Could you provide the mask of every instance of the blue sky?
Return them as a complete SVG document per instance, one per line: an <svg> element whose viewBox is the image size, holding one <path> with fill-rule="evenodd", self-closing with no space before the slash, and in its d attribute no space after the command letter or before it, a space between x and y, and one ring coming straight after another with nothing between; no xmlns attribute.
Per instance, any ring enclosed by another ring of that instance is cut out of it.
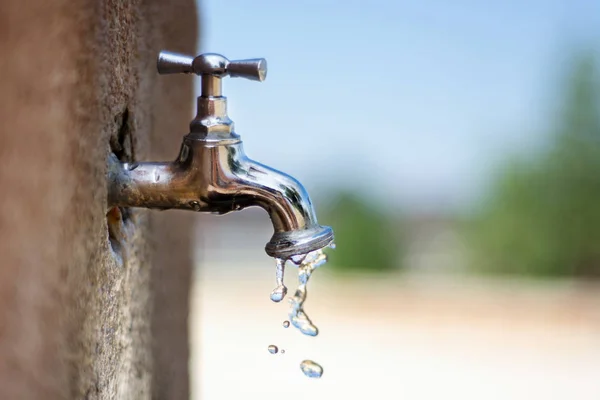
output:
<svg viewBox="0 0 600 400"><path fill-rule="evenodd" d="M553 98L574 45L600 46L600 0L476 1L285 1L263 0L253 1L201 0L201 52L218 52L231 59L263 57L268 60L268 77L264 83L232 79L224 83L224 92L229 100L229 113L250 157L294 175L313 192L329 186L346 185L373 193L383 201L417 210L465 206L482 191L491 173L510 153L528 151L543 141L554 105Z"/></svg>

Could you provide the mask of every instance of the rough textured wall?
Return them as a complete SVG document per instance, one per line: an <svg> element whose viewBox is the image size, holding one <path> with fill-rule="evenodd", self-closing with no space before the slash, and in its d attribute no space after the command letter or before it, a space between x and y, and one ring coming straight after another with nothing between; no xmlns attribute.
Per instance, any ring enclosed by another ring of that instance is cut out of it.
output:
<svg viewBox="0 0 600 400"><path fill-rule="evenodd" d="M146 210L106 210L106 157L112 150L123 159L174 159L190 118L192 106L192 77L158 77L154 61L160 48L194 53L197 32L194 0L149 1L41 0L4 0L0 8L0 399L82 399L135 398L178 399L188 398L187 297L190 280L190 219L173 211L152 215Z"/></svg>

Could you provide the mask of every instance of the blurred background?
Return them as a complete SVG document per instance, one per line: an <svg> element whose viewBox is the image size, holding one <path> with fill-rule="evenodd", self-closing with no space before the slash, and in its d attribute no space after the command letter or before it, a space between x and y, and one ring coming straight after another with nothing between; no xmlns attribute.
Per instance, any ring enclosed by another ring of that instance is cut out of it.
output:
<svg viewBox="0 0 600 400"><path fill-rule="evenodd" d="M295 176L305 185L315 202L320 223L334 227L337 249L329 251L330 262L316 272L308 289L307 311L321 332L316 338L305 337L293 328L282 328L289 305L272 303L268 297L275 284L275 262L263 252L273 230L266 213L254 209L219 217L203 216L197 227L197 268L192 299L192 387L195 398L207 400L280 396L290 399L356 399L381 395L394 399L600 399L600 57L600 2L592 0L474 1L306 1L302 2L201 0L202 52L219 52L231 58L265 57L270 65L268 79L262 84L237 79L223 82L230 113L250 157ZM308 379L300 373L299 362L311 358L324 366L321 380ZM291 292L297 284L296 270L290 266L285 280ZM285 354L268 354L268 344L285 349Z"/></svg>

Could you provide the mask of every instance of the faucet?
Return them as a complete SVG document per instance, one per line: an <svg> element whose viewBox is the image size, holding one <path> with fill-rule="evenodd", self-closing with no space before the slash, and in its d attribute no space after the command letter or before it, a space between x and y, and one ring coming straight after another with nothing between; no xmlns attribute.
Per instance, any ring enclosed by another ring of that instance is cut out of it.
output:
<svg viewBox="0 0 600 400"><path fill-rule="evenodd" d="M173 162L121 162L113 155L109 156L108 177L108 207L138 207L163 210L176 209L223 214L255 206L263 208L269 215L273 225L274 233L264 249L269 256L285 260L297 255L303 255L322 248L333 242L333 229L318 224L315 212L307 191L296 179L284 173L249 159L245 154L240 136L234 132L234 124L227 114L227 99L222 94L221 80L225 77L240 77L262 82L266 77L267 70L266 59L255 59L231 61L219 54L207 53L195 57L163 51L157 57L158 74L193 73L201 77L201 94L197 99L197 114L190 124L190 132L184 137L178 157Z"/></svg>

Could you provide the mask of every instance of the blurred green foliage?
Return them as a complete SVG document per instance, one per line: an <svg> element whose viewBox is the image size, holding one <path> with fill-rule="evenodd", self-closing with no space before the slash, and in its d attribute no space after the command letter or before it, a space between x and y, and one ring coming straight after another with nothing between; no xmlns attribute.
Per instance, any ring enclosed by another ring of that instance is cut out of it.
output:
<svg viewBox="0 0 600 400"><path fill-rule="evenodd" d="M320 220L334 229L336 249L328 251L331 267L341 272L360 271L387 271L400 268L400 242L396 233L398 229L397 217L383 213L380 207L368 201L349 191L338 191L333 196L324 210L319 212Z"/></svg>
<svg viewBox="0 0 600 400"><path fill-rule="evenodd" d="M600 275L600 90L597 79L597 69L593 57L585 55L578 58L574 63L564 91L563 102L550 145L546 150L528 159L514 160L502 171L469 232L469 243L473 250L473 267L480 271L547 276L581 276Z"/></svg>

